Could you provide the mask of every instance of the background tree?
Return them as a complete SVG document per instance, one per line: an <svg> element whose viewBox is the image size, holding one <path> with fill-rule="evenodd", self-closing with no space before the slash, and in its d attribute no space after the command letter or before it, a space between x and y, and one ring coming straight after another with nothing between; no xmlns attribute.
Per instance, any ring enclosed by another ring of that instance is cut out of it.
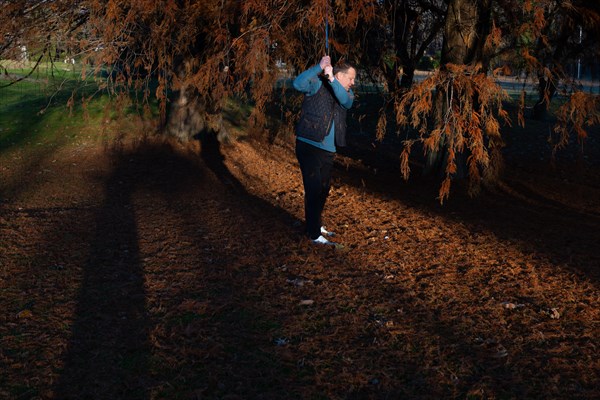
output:
<svg viewBox="0 0 600 400"><path fill-rule="evenodd" d="M566 94L576 90L575 75L568 70L568 66L574 64L577 59L584 58L590 54L597 54L598 48L598 22L600 18L600 5L596 2L574 1L565 2L559 1L547 1L535 9L530 2L526 2L523 10L521 28L515 38L515 43L517 47L530 52L530 56L519 57L525 61L525 72L537 77L538 85L538 99L532 110L532 119L543 119L547 114L552 99L559 90Z"/></svg>
<svg viewBox="0 0 600 400"><path fill-rule="evenodd" d="M417 85L402 99L397 108L397 119L400 124L411 125L419 131L419 139L409 141L401 159L404 175L408 175L408 155L414 142L422 142L428 157L427 168L432 170L440 164L443 168L444 180L440 189L441 202L447 197L452 179L463 177L465 170L470 178L470 188L472 192L477 191L482 180L496 180L501 162L500 149L502 145L500 133L500 122L511 123L508 114L502 106L507 94L494 82L493 76L497 71L506 69L510 60L521 59L527 71L542 74L550 79L551 74L539 59L543 54L539 47L533 48L522 41L524 37L531 43L557 43L543 33L552 29L552 23L561 24L553 20L547 20L546 10L555 5L552 1L531 2L454 0L449 2L444 31L441 67L434 76ZM563 137L562 144L567 141L570 132L575 131L581 138L585 131L582 125L592 125L598 122L597 96L574 93L572 99L562 109L556 130ZM523 111L525 105L523 96L518 121L524 124ZM582 108L582 99L588 97L587 106ZM516 8L521 14L520 18L514 18ZM497 70L491 70L491 64L496 64ZM578 103L580 107L572 106L572 102Z"/></svg>
<svg viewBox="0 0 600 400"><path fill-rule="evenodd" d="M429 1L387 0L378 4L379 12L376 20L368 21L362 35L369 42L364 44L364 51L367 56L366 64L370 66L376 66L381 70L387 85L387 90L391 93L397 93L399 88L406 89L412 85L418 64L432 43L440 33L446 13L446 1L436 0Z"/></svg>
<svg viewBox="0 0 600 400"><path fill-rule="evenodd" d="M34 65L30 70L31 74L44 58L54 60L56 55L71 47L76 51L75 34L87 21L87 11L81 7L82 1L49 0L45 1L26 0L28 1L0 1L0 69L6 74L7 69L2 64L3 60L33 61ZM0 86L10 85L26 78L26 76L13 79L9 79ZM60 37L63 38L63 48L56 47Z"/></svg>

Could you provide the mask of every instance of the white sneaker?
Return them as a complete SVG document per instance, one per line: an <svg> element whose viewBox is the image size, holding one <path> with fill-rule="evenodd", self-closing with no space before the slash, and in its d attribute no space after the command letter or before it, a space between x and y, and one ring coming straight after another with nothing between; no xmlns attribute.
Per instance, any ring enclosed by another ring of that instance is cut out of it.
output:
<svg viewBox="0 0 600 400"><path fill-rule="evenodd" d="M334 232L330 232L326 230L324 226L321 226L320 231L323 236L326 236L331 237L335 236L335 234Z"/></svg>
<svg viewBox="0 0 600 400"><path fill-rule="evenodd" d="M312 240L312 242L316 244L329 245L335 246L337 244L335 243L330 241L323 236L321 235L316 239Z"/></svg>

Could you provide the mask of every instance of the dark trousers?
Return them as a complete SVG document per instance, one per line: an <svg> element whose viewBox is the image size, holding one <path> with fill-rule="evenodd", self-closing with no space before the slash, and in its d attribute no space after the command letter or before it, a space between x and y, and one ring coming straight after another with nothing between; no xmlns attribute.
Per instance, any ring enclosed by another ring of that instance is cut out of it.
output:
<svg viewBox="0 0 600 400"><path fill-rule="evenodd" d="M296 154L302 174L304 189L305 216L306 230L308 235L312 240L320 237L321 217L330 189L331 173L333 165L334 153L323 150L304 142L296 140Z"/></svg>

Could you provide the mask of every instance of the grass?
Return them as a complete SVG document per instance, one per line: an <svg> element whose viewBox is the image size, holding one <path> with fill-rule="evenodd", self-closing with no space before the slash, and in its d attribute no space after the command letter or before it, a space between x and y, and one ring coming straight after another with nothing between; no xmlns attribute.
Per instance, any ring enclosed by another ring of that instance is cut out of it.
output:
<svg viewBox="0 0 600 400"><path fill-rule="evenodd" d="M76 104L71 110L67 106L67 102L76 90L75 84L70 84L59 87L54 87L53 82L46 84L38 82L23 81L0 90L0 152L22 145L53 141L63 142L67 138L73 135L74 131L90 123L90 118L86 121L83 117L84 110ZM106 98L99 97L92 102L88 108L88 115L92 115L91 122L93 123L100 111L107 102Z"/></svg>
<svg viewBox="0 0 600 400"><path fill-rule="evenodd" d="M80 72L75 70L64 71L44 65L27 79L8 86L1 87L10 81L0 79L0 154L12 149L16 149L26 146L48 144L67 144L82 134L94 135L104 131L103 125L118 120L123 116L128 117L134 114L141 114L140 107L133 101L108 95L92 78L82 81L79 77ZM17 64L7 71L11 74L25 73L25 69L19 69ZM151 104L152 115L156 114L156 104ZM5 63L1 61L0 65L7 67Z"/></svg>
<svg viewBox="0 0 600 400"><path fill-rule="evenodd" d="M52 62L47 61L38 63L37 67L30 77L37 80L50 78L55 79L78 79L81 75L81 64L68 64L61 62ZM31 61L0 60L0 70L2 73L12 75L18 77L27 76L36 65L36 63Z"/></svg>

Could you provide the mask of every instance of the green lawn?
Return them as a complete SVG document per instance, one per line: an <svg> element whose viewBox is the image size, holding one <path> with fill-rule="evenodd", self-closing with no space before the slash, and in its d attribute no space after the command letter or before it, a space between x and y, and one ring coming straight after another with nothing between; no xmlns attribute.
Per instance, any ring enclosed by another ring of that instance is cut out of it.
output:
<svg viewBox="0 0 600 400"><path fill-rule="evenodd" d="M32 61L24 61L0 60L0 70L4 75L8 74L13 76L20 77L29 75L32 78L37 80L52 79L79 79L82 71L82 66L80 63L74 64L69 64L62 62L50 62L46 61L38 63L36 69L30 74L31 70L36 66L36 63Z"/></svg>
<svg viewBox="0 0 600 400"><path fill-rule="evenodd" d="M17 148L28 145L37 145L45 143L67 143L84 131L90 134L102 132L101 126L118 119L120 116L140 113L141 107L134 101L109 95L106 90L101 89L100 82L90 78L81 81L81 72L74 69L66 71L55 68L50 71L48 65L42 65L41 68L24 80L9 85L10 79L0 79L0 154L12 148ZM25 73L25 69L12 68L9 72L11 79ZM151 107L151 112L155 114L156 106L154 103ZM4 61L0 63L3 67L7 65Z"/></svg>

